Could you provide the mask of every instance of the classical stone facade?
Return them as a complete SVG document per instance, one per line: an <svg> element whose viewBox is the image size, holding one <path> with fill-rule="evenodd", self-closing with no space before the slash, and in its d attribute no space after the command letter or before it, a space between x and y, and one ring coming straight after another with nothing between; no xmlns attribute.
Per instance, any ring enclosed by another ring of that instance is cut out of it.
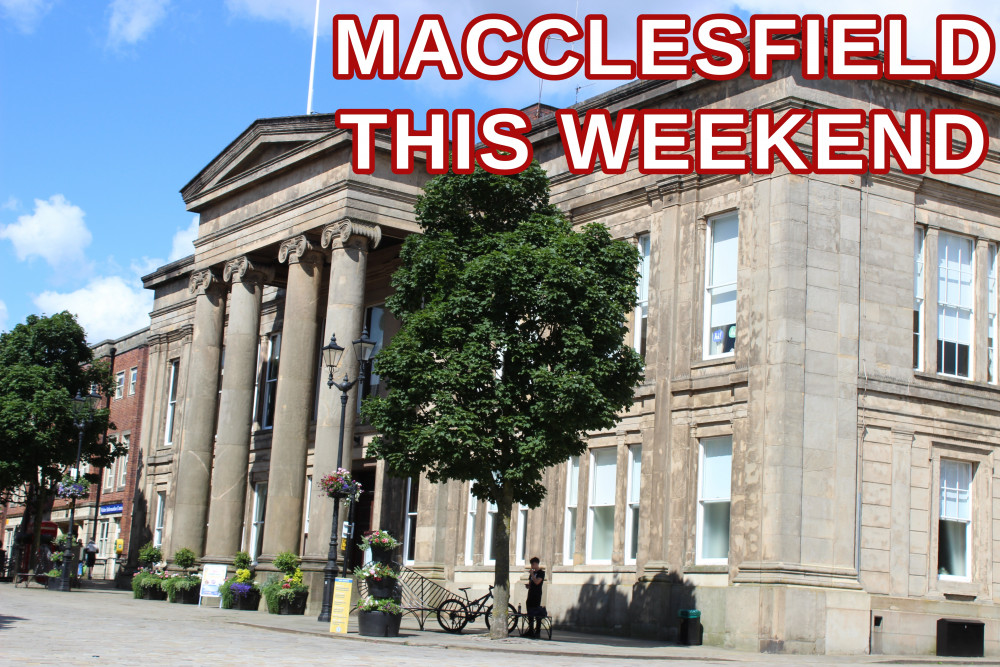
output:
<svg viewBox="0 0 1000 667"><path fill-rule="evenodd" d="M646 377L616 430L590 434L588 454L545 472L549 495L538 509L515 508L512 563L538 554L548 572L545 604L558 622L603 631L676 638L678 608L700 608L707 642L751 650L817 653L934 653L938 618L983 620L987 655L1000 653L1000 549L992 531L1000 513L994 481L998 414L996 249L1000 241L1000 158L993 149L979 170L966 176L801 176L778 169L771 175L640 175L634 156L625 175L569 173L553 119L537 113L531 135L536 157L551 175L553 199L577 224L599 221L643 250L643 287L631 324L634 341L646 356ZM392 174L386 137L377 137L377 170L367 177L350 172L350 135L335 128L331 115L258 120L182 190L186 203L202 217L195 255L161 268L144 281L157 294L151 332L149 391L143 435L145 494L164 506L162 529L168 554L184 545L222 562L243 546L266 563L285 548L303 553L316 585L329 536L330 504L307 480L334 468L340 404L319 373L319 347L334 334L344 345L367 327L384 345L398 324L382 308L402 238L417 231L411 207L426 176ZM364 452L372 430L356 418L356 390L348 405L345 459L370 490L359 505L358 527L383 527L404 537L403 557L417 569L452 586L485 587L492 579L491 508L470 498L468 484L393 479ZM635 82L580 104L578 108L771 108L969 108L981 115L995 136L1000 116L1000 89L980 82L816 82L781 68L770 81ZM514 585L513 602L523 601L523 586ZM796 138L808 155L809 136Z"/></svg>

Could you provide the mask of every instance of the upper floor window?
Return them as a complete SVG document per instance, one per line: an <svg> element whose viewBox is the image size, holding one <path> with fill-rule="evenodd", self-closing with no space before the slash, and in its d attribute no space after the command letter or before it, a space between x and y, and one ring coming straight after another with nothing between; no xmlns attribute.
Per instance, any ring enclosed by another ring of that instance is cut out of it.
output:
<svg viewBox="0 0 1000 667"><path fill-rule="evenodd" d="M732 451L732 436L723 436L702 439L700 443L700 457L698 491L697 541L696 552L697 562L704 564L724 564L728 561L730 537L731 477Z"/></svg>
<svg viewBox="0 0 1000 667"><path fill-rule="evenodd" d="M130 395L134 395L136 391L138 368L136 367L132 367L129 372L128 393Z"/></svg>
<svg viewBox="0 0 1000 667"><path fill-rule="evenodd" d="M940 501L938 545L938 577L966 580L970 579L971 565L971 486L973 474L971 462L941 459L940 464Z"/></svg>
<svg viewBox="0 0 1000 667"><path fill-rule="evenodd" d="M992 384L997 384L997 364L998 360L997 349L997 255L997 244L989 244L988 249L987 303L987 381Z"/></svg>
<svg viewBox="0 0 1000 667"><path fill-rule="evenodd" d="M649 306L650 267L650 234L644 234L638 237L638 248L640 255L640 261L639 268L640 276L637 288L637 303L634 318L634 330L633 343L634 349L645 359L647 337Z"/></svg>
<svg viewBox="0 0 1000 667"><path fill-rule="evenodd" d="M914 295L913 318L913 369L918 370L924 370L922 342L924 311L924 263L925 230L921 227L916 227L914 238Z"/></svg>
<svg viewBox="0 0 1000 667"><path fill-rule="evenodd" d="M128 451L130 444L130 434L122 434L120 437L121 446L127 451L119 458L117 463L118 469L118 484L119 488L124 488L127 482L128 470Z"/></svg>
<svg viewBox="0 0 1000 667"><path fill-rule="evenodd" d="M973 335L974 275L973 265L974 245L972 239L944 233L939 234L938 302L937 373L969 379L971 364L971 350Z"/></svg>
<svg viewBox="0 0 1000 667"><path fill-rule="evenodd" d="M383 348L384 326L386 315L386 311L383 305L367 307L365 314L364 327L367 331L369 339L375 342L374 353L378 353ZM360 393L360 399L377 394L379 390L380 378L374 370L373 364L369 364ZM357 406L360 411L361 399Z"/></svg>
<svg viewBox="0 0 1000 667"><path fill-rule="evenodd" d="M281 333L271 335L269 339L268 355L265 372L265 379L263 413L261 424L262 428L273 428L274 413L276 404L276 396L281 340Z"/></svg>
<svg viewBox="0 0 1000 667"><path fill-rule="evenodd" d="M710 219L707 224L706 275L703 349L705 358L709 358L732 354L735 346L736 325L738 247L738 214L734 212Z"/></svg>
<svg viewBox="0 0 1000 667"><path fill-rule="evenodd" d="M121 371L116 374L115 379L115 388L114 397L116 400L122 398L124 394L125 378L125 372Z"/></svg>
<svg viewBox="0 0 1000 667"><path fill-rule="evenodd" d="M168 386L168 401L166 418L165 439L165 446L171 446L174 440L174 433L176 421L176 410L179 374L179 360L172 360L170 363Z"/></svg>

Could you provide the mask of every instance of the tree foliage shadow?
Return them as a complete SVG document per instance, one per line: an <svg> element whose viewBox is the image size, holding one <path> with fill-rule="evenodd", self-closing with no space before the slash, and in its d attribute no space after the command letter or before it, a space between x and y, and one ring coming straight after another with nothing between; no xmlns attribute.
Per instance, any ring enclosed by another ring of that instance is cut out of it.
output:
<svg viewBox="0 0 1000 667"><path fill-rule="evenodd" d="M694 586L675 572L655 574L644 578L630 586L599 581L592 575L581 587L576 601L557 621L558 626L571 631L578 631L600 635L626 636L677 642L680 624L678 612L683 609L697 609L697 602ZM594 643L601 643L597 636Z"/></svg>
<svg viewBox="0 0 1000 667"><path fill-rule="evenodd" d="M10 616L0 614L0 630L4 630L18 621L23 621L28 620L22 617Z"/></svg>

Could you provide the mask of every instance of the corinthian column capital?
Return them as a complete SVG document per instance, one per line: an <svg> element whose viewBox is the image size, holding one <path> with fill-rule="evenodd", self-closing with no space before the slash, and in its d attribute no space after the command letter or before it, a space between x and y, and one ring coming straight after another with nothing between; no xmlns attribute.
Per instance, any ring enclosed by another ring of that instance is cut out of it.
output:
<svg viewBox="0 0 1000 667"><path fill-rule="evenodd" d="M191 294L205 294L211 291L217 290L221 287L219 275L213 269L205 269L192 273L189 284L189 290Z"/></svg>
<svg viewBox="0 0 1000 667"><path fill-rule="evenodd" d="M344 218L339 221L325 227L322 233L321 242L323 247L334 249L353 246L363 251L371 250L377 247L381 239L381 227L375 224L351 220L350 218Z"/></svg>
<svg viewBox="0 0 1000 667"><path fill-rule="evenodd" d="M257 282L264 284L272 280L274 276L274 271L272 267L251 261L247 256L242 256L226 262L223 273L223 279L228 282L252 283Z"/></svg>
<svg viewBox="0 0 1000 667"><path fill-rule="evenodd" d="M312 244L305 235L298 235L282 242L279 247L278 256L278 262L291 264L300 263L322 264L323 259L322 254L316 250Z"/></svg>

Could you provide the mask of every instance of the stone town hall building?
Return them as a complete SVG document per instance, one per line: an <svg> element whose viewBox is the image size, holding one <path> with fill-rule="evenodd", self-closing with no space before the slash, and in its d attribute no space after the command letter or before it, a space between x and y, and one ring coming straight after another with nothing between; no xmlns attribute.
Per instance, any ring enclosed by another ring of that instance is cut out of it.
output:
<svg viewBox="0 0 1000 667"><path fill-rule="evenodd" d="M538 509L514 508L512 562L538 554L548 572L545 605L558 622L605 631L676 637L678 608L702 609L706 642L760 651L934 653L938 618L984 621L986 654L1000 654L1000 486L998 482L997 249L1000 244L1000 88L979 82L814 82L787 68L767 81L634 82L583 103L578 108L892 108L967 108L979 113L992 131L994 146L981 169L964 176L798 176L779 169L773 175L663 177L639 174L634 157L625 175L569 174L552 116L536 118L531 136L536 156L552 177L552 199L577 223L598 221L639 246L643 258L639 306L630 319L633 341L646 356L646 377L617 429L591 434L588 453L545 472L549 495ZM318 351L333 333L344 344L367 328L381 347L399 326L383 306L403 238L418 231L412 208L426 175L393 175L388 164L388 141L380 137L375 174L358 176L350 171L351 137L325 115L257 120L182 189L184 201L201 219L194 255L162 267L143 280L156 293L149 340L149 382L142 437L148 528L169 554L185 545L219 562L246 548L263 566L282 549L300 552L314 583L311 606L317 606L332 506L311 481L334 468L340 409L337 391L327 389ZM348 409L345 459L368 489L358 509L358 528L383 527L403 538L402 556L412 568L452 586L483 588L492 580L491 507L470 497L468 484L393 479L365 452L373 430L359 421L353 393ZM385 390L374 376L362 392Z"/></svg>

